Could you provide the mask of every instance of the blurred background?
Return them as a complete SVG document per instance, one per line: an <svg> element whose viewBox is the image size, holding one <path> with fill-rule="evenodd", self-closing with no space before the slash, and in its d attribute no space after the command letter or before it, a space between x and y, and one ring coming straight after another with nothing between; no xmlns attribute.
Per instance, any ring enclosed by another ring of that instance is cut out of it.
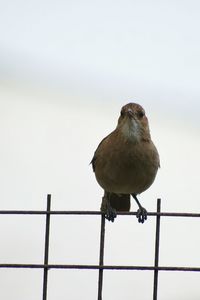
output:
<svg viewBox="0 0 200 300"><path fill-rule="evenodd" d="M46 194L52 193L52 210L99 210L103 191L97 184L89 163L99 142L116 127L121 106L129 102L137 102L143 106L149 119L152 138L160 153L161 168L152 187L139 197L147 211L156 211L156 198L162 198L162 211L200 212L199 189L200 115L200 36L199 1L127 1L82 1L8 0L1 3L0 18L0 149L0 209L42 210L46 208ZM93 216L52 216L50 243L50 263L98 264L100 218ZM152 216L144 225L138 224L136 218L119 216L113 224L106 222L105 263L121 265L153 265L155 220ZM43 216L6 216L0 215L0 236L1 240L0 263L43 263L43 256L45 220ZM200 266L200 256L199 219L161 218L161 229L160 266ZM98 271L50 270L48 299L92 300L96 298ZM105 271L103 300L138 299L151 300L153 272ZM24 270L0 269L0 298L6 300L41 299L42 270ZM199 287L200 273L159 273L159 300L197 300L200 296ZM136 211L136 205L132 201L132 211Z"/></svg>

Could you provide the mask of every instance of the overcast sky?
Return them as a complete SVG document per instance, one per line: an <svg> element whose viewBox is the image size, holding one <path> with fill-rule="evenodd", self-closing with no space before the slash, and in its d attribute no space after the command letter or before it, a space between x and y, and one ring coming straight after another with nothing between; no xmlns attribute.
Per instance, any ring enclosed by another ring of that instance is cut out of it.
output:
<svg viewBox="0 0 200 300"><path fill-rule="evenodd" d="M161 156L161 166L154 184L149 190L139 196L142 204L149 211L155 211L157 197L162 198L162 211L200 212L199 192L200 114L200 37L199 1L86 1L8 1L2 3L0 13L0 166L1 196L0 209L46 209L46 194L52 193L52 209L77 210L99 210L103 191L96 182L89 163L99 142L116 127L121 106L129 102L138 102L145 108L150 124L151 134ZM98 264L99 229L100 217L89 217L53 216L52 221L50 247L50 263ZM120 216L113 224L106 222L106 236L105 263L123 265L153 265L155 219L150 217L144 225L138 224L136 218ZM0 216L0 232L1 240L0 263L43 263L44 218L40 216ZM199 219L162 218L161 230L160 264L164 266L200 266ZM71 300L87 299L96 299L98 271L50 270L48 300L67 298ZM129 271L105 272L103 300L114 298L151 300L153 273ZM41 299L42 270L12 270L0 269L0 297L5 300L30 300ZM162 273L159 278L159 300L197 300L200 296L199 285L200 273ZM136 211L136 204L132 202L132 210Z"/></svg>

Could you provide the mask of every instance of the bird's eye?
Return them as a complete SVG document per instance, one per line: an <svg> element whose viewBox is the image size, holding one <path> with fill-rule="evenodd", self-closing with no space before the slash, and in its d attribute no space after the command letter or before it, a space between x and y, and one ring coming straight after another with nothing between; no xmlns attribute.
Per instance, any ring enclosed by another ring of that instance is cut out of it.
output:
<svg viewBox="0 0 200 300"><path fill-rule="evenodd" d="M140 119L144 117L145 115L144 111L139 111L138 114L138 116Z"/></svg>
<svg viewBox="0 0 200 300"><path fill-rule="evenodd" d="M124 115L124 111L122 109L120 114L122 118Z"/></svg>

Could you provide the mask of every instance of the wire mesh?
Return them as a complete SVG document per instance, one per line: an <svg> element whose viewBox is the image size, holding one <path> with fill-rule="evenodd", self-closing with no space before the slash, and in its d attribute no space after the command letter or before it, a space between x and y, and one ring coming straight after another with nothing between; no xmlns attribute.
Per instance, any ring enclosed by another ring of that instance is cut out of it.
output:
<svg viewBox="0 0 200 300"><path fill-rule="evenodd" d="M47 195L47 209L43 211L33 210L28 211L26 210L0 210L0 215L44 215L46 218L45 241L44 248L44 264L25 264L3 263L0 264L0 268L17 268L43 269L43 284L42 299L47 300L48 282L48 271L51 269L82 269L99 270L98 283L97 300L102 300L103 282L103 274L104 270L139 271L154 271L153 291L152 300L158 300L158 277L160 271L168 271L191 272L200 272L200 267L170 266L159 266L160 232L160 223L161 217L185 217L198 218L200 217L200 213L190 213L168 212L161 212L161 199L157 199L157 212L148 212L148 216L156 217L155 245L154 266L128 265L130 266L120 265L104 265L104 257L105 225L105 215L98 211L51 211L51 195ZM50 224L50 215L96 215L101 217L100 237L99 254L99 265L69 264L48 264L49 250ZM124 216L136 215L136 212L121 212L117 215L126 215Z"/></svg>

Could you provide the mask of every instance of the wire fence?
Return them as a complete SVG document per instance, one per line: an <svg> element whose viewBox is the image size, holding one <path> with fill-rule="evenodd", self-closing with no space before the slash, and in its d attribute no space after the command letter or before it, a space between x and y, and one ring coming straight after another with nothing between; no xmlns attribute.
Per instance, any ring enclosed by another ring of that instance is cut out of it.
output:
<svg viewBox="0 0 200 300"><path fill-rule="evenodd" d="M51 211L51 195L47 195L47 208L45 211L29 210L31 211L23 210L0 210L0 215L45 215L46 219L45 239L44 252L44 264L17 264L1 263L0 268L22 268L43 269L43 283L42 300L47 300L48 284L48 271L51 269L92 269L98 270L99 274L98 279L98 283L97 300L103 300L102 296L103 286L103 278L104 270L123 270L121 271L130 270L135 270L154 271L153 291L152 300L158 300L158 284L159 272L162 271L200 272L200 267L186 267L182 266L178 267L174 266L160 266L159 263L160 234L160 221L161 217L183 217L200 218L200 213L189 213L165 212L161 212L161 199L157 199L157 212L149 212L147 216L152 216L156 217L155 247L154 264L153 266L145 266L137 265L133 266L117 265L104 265L104 252L105 230L105 215L98 211ZM99 245L99 265L69 264L49 264L49 248L50 226L51 215L97 215L101 216L100 244ZM121 212L117 215L136 215L136 212Z"/></svg>

